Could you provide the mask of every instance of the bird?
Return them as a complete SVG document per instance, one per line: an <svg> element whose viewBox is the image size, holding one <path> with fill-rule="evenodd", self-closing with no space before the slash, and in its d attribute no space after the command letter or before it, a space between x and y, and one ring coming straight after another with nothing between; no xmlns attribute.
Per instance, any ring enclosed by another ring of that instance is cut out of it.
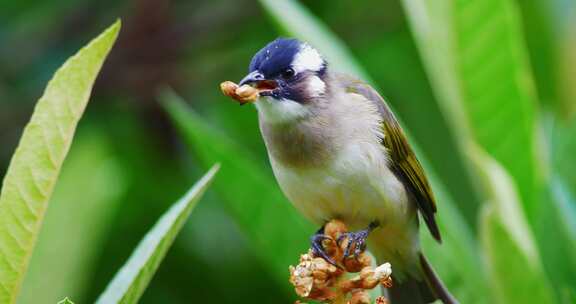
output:
<svg viewBox="0 0 576 304"><path fill-rule="evenodd" d="M260 97L254 103L258 113L259 125L274 175L283 193L302 215L320 227L311 239L311 247L315 255L322 257L333 263L322 248L323 226L332 219L342 220L351 230L346 235L355 250L346 250L345 255L355 256L367 248L379 261L390 262L394 269L394 287L387 291L392 303L429 303L438 299L445 303L458 303L445 286L422 251L419 239L419 222L423 221L435 240L442 242L436 218L437 207L433 193L424 171L411 147L403 130L395 116L381 95L368 84L355 77L334 70L321 53L309 43L292 38L279 38L269 43L256 53L250 61L248 74L238 83L259 89Z"/></svg>

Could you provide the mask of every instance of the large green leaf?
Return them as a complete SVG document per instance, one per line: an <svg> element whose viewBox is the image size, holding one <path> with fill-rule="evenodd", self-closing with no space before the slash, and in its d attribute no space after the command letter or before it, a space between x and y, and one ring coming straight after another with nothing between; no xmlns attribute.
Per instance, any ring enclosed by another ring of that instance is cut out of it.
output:
<svg viewBox="0 0 576 304"><path fill-rule="evenodd" d="M549 188L544 191L542 195L544 200L550 203L544 208L542 208L539 222L535 225L535 236L540 240L545 240L545 246L541 246L542 261L557 292L557 295L563 299L563 303L574 303L566 299L568 291L576 292L576 199L572 191L563 181L560 177L554 176L548 186Z"/></svg>
<svg viewBox="0 0 576 304"><path fill-rule="evenodd" d="M444 0L403 0L417 42L437 97L464 143L472 137L511 174L518 188L524 207L530 220L534 221L537 216L538 202L534 198L540 168L536 158L534 130L536 126L535 113L536 97L526 55L517 8L512 0L467 1L463 0L452 1Z"/></svg>
<svg viewBox="0 0 576 304"><path fill-rule="evenodd" d="M455 1L403 0L413 31L436 93L459 136L461 144L465 146L471 141L476 142L512 176L512 185L519 194L522 214L513 216L526 216L533 229L548 276L555 282L554 287L566 284L561 273L569 272L572 266L570 254L565 250L548 250L562 244L568 244L574 241L559 231L568 229L556 209L550 202L552 196L541 194L548 189L539 181L543 176L541 168L546 168L537 157L545 154L535 149L547 146L544 141L536 141L537 118L535 112L536 98L528 65L517 9L514 2L509 0L467 1ZM548 237L543 231L555 231L555 238ZM505 255L504 251L493 253Z"/></svg>
<svg viewBox="0 0 576 304"><path fill-rule="evenodd" d="M129 259L119 271L98 299L97 303L105 304L120 303L137 303L139 299L145 290L171 245L190 214L214 177L219 168L219 165L215 165L176 203L160 218L153 228L149 231L136 248Z"/></svg>
<svg viewBox="0 0 576 304"><path fill-rule="evenodd" d="M526 0L522 1L516 1L521 13L524 32L527 33L526 38L527 50L530 56L530 62L534 71L533 76L538 88L538 92L542 105L550 107L554 110L556 114L567 114L561 111L561 101L558 97L558 84L559 52L554 29L555 17L553 13L553 1L545 0Z"/></svg>
<svg viewBox="0 0 576 304"><path fill-rule="evenodd" d="M0 201L0 265L0 303L13 303L19 291L45 212L61 167L70 146L77 124L85 109L95 79L107 55L115 41L120 28L120 22L119 20L72 57L56 72L36 106L34 113L24 132L5 176Z"/></svg>
<svg viewBox="0 0 576 304"><path fill-rule="evenodd" d="M233 214L254 242L260 255L277 278L282 281L286 280L286 267L296 261L298 256L308 247L308 237L314 230L290 205L283 196L270 173L266 173L259 162L253 159L249 153L213 128L198 115L189 109L179 97L166 93L162 98L169 113L177 126L181 131L186 141L205 165L215 161L221 161L223 165L222 178L214 184ZM426 232L424 238L425 252L429 255L439 273L456 295L468 303L483 302L485 293L481 287L485 284L471 233L441 184L430 174L432 182L439 200L442 212L438 218L445 242L440 247ZM467 288L468 284L473 284L479 288ZM430 167L424 162L424 167Z"/></svg>
<svg viewBox="0 0 576 304"><path fill-rule="evenodd" d="M260 257L280 282L285 282L287 277L287 266L296 263L300 254L304 252L309 246L309 237L319 227L313 227L301 217L285 198L276 184L273 176L262 168L262 163L258 163L246 150L212 128L199 116L188 108L184 102L177 96L170 92L166 92L160 97L166 109L188 145L204 166L217 161L222 163L222 172L214 186L234 218L252 241Z"/></svg>
<svg viewBox="0 0 576 304"><path fill-rule="evenodd" d="M576 150L576 141L574 137L576 130L576 119L571 123L552 119L549 114L543 127L546 140L541 142L551 148L547 154L550 158L549 182L543 192L541 199L549 203L540 209L540 218L535 227L535 234L542 244L541 249L544 264L559 294L565 298L565 289L570 287L576 291L576 201L573 190L576 185L576 166L573 160Z"/></svg>
<svg viewBox="0 0 576 304"><path fill-rule="evenodd" d="M481 231L483 250L486 256L486 264L489 275L489 280L490 288L496 299L495 303L555 303L550 286L545 277L540 265L533 265L533 257L527 255L513 237L506 224L506 219L497 211L490 206L486 206L481 218Z"/></svg>
<svg viewBox="0 0 576 304"><path fill-rule="evenodd" d="M576 155L576 117L569 121L555 120L549 117L548 118L544 127L545 131L545 136L548 140L548 144L550 148L549 155L551 159L550 160L551 174L559 176L564 180L571 189L576 189L576 164L574 161L574 155Z"/></svg>
<svg viewBox="0 0 576 304"><path fill-rule="evenodd" d="M485 206L482 214L480 231L484 254L487 261L486 265L489 275L489 282L497 303L554 303L554 296L552 286L545 275L537 246L523 211L512 179L502 167L492 158L477 148L470 148L470 155L482 176L482 185L487 195L488 202Z"/></svg>
<svg viewBox="0 0 576 304"><path fill-rule="evenodd" d="M101 252L105 235L109 230L111 216L115 214L119 202L119 196L124 193L126 186L125 177L122 173L118 159L113 156L109 142L105 135L93 127L80 129L70 151L55 189L52 201L46 213L45 220L23 284L17 303L55 303L67 296L79 302L87 302L81 298L88 287L90 275L94 270L95 260ZM46 280L46 273L58 273L58 280Z"/></svg>
<svg viewBox="0 0 576 304"><path fill-rule="evenodd" d="M59 304L75 304L67 297L62 300L56 303Z"/></svg>
<svg viewBox="0 0 576 304"><path fill-rule="evenodd" d="M574 86L574 75L576 75L576 3L572 2L570 5L566 0L567 11L568 10L567 16L573 16L564 22L564 28L561 32L560 43L560 51L558 67L559 69L559 83L561 111L565 119L572 119L576 118L576 86Z"/></svg>
<svg viewBox="0 0 576 304"><path fill-rule="evenodd" d="M549 140L548 144L550 148L549 155L551 159L549 160L551 171L550 169L552 194L559 200L567 203L560 203L559 209L561 214L561 221L565 223L565 226L572 236L572 241L576 243L576 201L569 198L576 188L576 164L573 160L576 153L576 117L570 121L564 121L549 119L548 123L545 129L546 138ZM576 254L571 256L576 260Z"/></svg>
<svg viewBox="0 0 576 304"><path fill-rule="evenodd" d="M440 246L433 238L427 229L420 229L420 233L424 251L445 284L461 303L484 303L489 302L489 294L485 292L487 285L486 275L481 265L477 246L473 235L451 197L443 185L430 169L431 168L426 159L421 159L439 205L437 220L441 233L443 241Z"/></svg>

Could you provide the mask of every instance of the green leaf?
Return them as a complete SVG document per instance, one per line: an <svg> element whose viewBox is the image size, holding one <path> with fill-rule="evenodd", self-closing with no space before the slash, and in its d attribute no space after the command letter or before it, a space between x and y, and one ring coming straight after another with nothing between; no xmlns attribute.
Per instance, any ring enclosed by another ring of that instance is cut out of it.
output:
<svg viewBox="0 0 576 304"><path fill-rule="evenodd" d="M529 67L516 4L511 0L465 1L430 0L403 0L408 17L436 95L464 146L472 138L507 170L514 179L529 219L535 222L539 202L533 198L537 191L537 183L540 165L537 161L534 130L536 126L535 107L537 100Z"/></svg>
<svg viewBox="0 0 576 304"><path fill-rule="evenodd" d="M77 134L58 181L40 233L17 303L54 303L66 296L71 297L82 303L87 301L81 299L89 285L91 276L105 239L105 235L109 230L110 222L120 202L120 197L126 190L126 180L119 161L113 154L109 140L105 134L91 126L87 129L84 123ZM46 273L58 273L58 280L46 280Z"/></svg>
<svg viewBox="0 0 576 304"><path fill-rule="evenodd" d="M438 244L431 236L427 229L420 229L423 251L432 263L437 272L450 291L462 303L484 303L489 302L489 295L486 291L487 287L485 272L481 267L476 241L470 229L467 225L451 197L443 185L433 173L426 159L420 159L426 172L437 199L439 211L437 216L437 220L443 240L442 244Z"/></svg>
<svg viewBox="0 0 576 304"><path fill-rule="evenodd" d="M498 303L554 303L554 294L550 284L543 270L539 253L530 228L522 210L518 195L515 190L514 182L504 169L492 158L477 148L470 148L470 154L482 176L482 185L486 191L489 202L484 207L480 224L481 241L483 246L482 250L487 261L486 266L488 271L491 288Z"/></svg>
<svg viewBox="0 0 576 304"><path fill-rule="evenodd" d="M542 261L557 292L560 297L564 296L566 289L570 288L576 291L576 244L576 200L570 190L558 176L552 178L548 188L543 191L542 200L549 202L547 206L541 209L541 214L540 219L535 228L535 236L542 242L540 251L543 257Z"/></svg>
<svg viewBox="0 0 576 304"><path fill-rule="evenodd" d="M489 281L492 291L497 299L496 303L555 303L550 286L545 277L541 266L533 264L533 258L527 255L513 238L512 233L507 229L506 221L499 212L489 206L485 206L481 219L481 230L483 249L487 261L486 265L489 273Z"/></svg>
<svg viewBox="0 0 576 304"><path fill-rule="evenodd" d="M561 66L558 59L560 54L554 27L555 17L553 13L553 1L543 0L527 0L523 1L516 1L522 16L522 22L526 36L526 40L527 50L530 56L530 63L534 71L533 76L538 88L538 92L542 106L553 109L557 115L563 115L567 111L561 111L561 101L558 95L558 83L559 78L558 67Z"/></svg>
<svg viewBox="0 0 576 304"><path fill-rule="evenodd" d="M285 198L276 184L274 177L263 168L246 150L212 128L198 115L189 109L180 98L173 93L165 91L161 96L161 101L187 144L205 166L216 161L222 162L222 171L214 186L229 211L254 244L255 251L279 282L286 282L288 265L295 264L298 260L299 255L305 252L309 246L309 237L319 227L314 227L302 218Z"/></svg>
<svg viewBox="0 0 576 304"><path fill-rule="evenodd" d="M559 52L557 65L559 72L558 78L559 80L560 110L564 119L576 118L576 86L574 86L574 75L576 75L576 3L573 1L547 1L544 3L551 3L557 6L557 10L563 12L555 16L563 15L563 18L557 18L556 22L558 22L560 28L557 39L559 42Z"/></svg>
<svg viewBox="0 0 576 304"><path fill-rule="evenodd" d="M62 300L56 303L59 304L74 304L74 302L73 302L67 297Z"/></svg>
<svg viewBox="0 0 576 304"><path fill-rule="evenodd" d="M290 35L298 38L309 43L320 50L329 62L333 64L336 69L342 72L346 72L373 83L368 75L359 65L346 47L345 44L303 6L298 1L286 0L259 0L261 4L283 31Z"/></svg>
<svg viewBox="0 0 576 304"><path fill-rule="evenodd" d="M162 216L151 230L146 235L133 252L131 256L107 287L105 291L101 294L96 303L106 304L117 303L137 303L142 294L145 290L167 252L186 220L214 177L219 168L219 165L215 165L188 191L183 198L176 203Z"/></svg>
<svg viewBox="0 0 576 304"><path fill-rule="evenodd" d="M576 142L574 136L576 129L576 121L567 124L553 119L547 115L543 125L543 138L548 139L541 141L543 145L547 143L550 148L548 155L550 159L549 183L542 191L541 200L548 203L540 209L540 218L535 227L535 235L539 241L544 265L560 296L564 294L564 287L576 287L576 235L576 201L572 192L576 184L575 166L573 159L576 152ZM553 239L549 235L554 235Z"/></svg>
<svg viewBox="0 0 576 304"><path fill-rule="evenodd" d="M547 167L540 161L545 153L536 149L545 147L545 140L537 141L537 120L535 109L537 98L533 88L533 80L529 69L516 3L510 0L468 1L457 1L403 0L413 31L437 96L458 134L461 145L465 147L471 141L476 143L502 166L512 178L510 192L518 192L520 196L518 213L510 217L526 217L534 230L542 260L554 287L564 284L561 273L569 272L572 264L570 254L565 250L550 250L550 248L558 248L558 244L570 244L574 241L559 231L567 228L556 207L551 207L556 200L541 193L552 180L544 180ZM554 233L555 238L550 238L546 231ZM484 173L475 171L477 177ZM505 251L493 253L505 255Z"/></svg>
<svg viewBox="0 0 576 304"><path fill-rule="evenodd" d="M36 106L34 113L24 132L5 176L0 201L0 275L0 303L14 303L19 291L50 198L61 167L70 146L77 124L85 109L95 79L120 30L120 21L119 20L72 57L56 72Z"/></svg>
<svg viewBox="0 0 576 304"><path fill-rule="evenodd" d="M576 189L576 164L574 161L574 155L576 155L576 126L576 117L569 121L565 121L550 119L545 119L545 136L549 141L550 152L547 154L550 154L551 174L559 176L564 180L571 189Z"/></svg>
<svg viewBox="0 0 576 304"><path fill-rule="evenodd" d="M550 148L550 164L551 170L549 179L553 195L557 204L560 215L559 218L565 228L570 235L572 243L576 243L576 201L574 198L574 189L576 189L576 164L574 161L574 155L576 155L576 125L576 117L570 121L563 122L563 121L549 119L545 133ZM576 254L570 256L576 261Z"/></svg>
<svg viewBox="0 0 576 304"><path fill-rule="evenodd" d="M265 170L262 165L240 146L208 125L200 116L189 109L180 98L171 93L164 93L161 98L168 112L181 132L186 142L205 165L219 160L223 165L221 178L215 184L215 188L224 199L232 214L253 241L258 252L268 267L280 282L286 282L287 267L297 261L299 255L309 247L308 237L316 230L302 218L284 197L280 191L269 169ZM435 177L430 175L433 187L436 191L441 211L438 220L445 240L441 247L434 242L428 233L424 233L425 253L430 256L435 267L450 288L455 290L457 296L462 299L474 299L477 303L482 299L484 280L471 233L449 197ZM478 287L473 289L467 288L468 283ZM424 160L423 165L429 168Z"/></svg>

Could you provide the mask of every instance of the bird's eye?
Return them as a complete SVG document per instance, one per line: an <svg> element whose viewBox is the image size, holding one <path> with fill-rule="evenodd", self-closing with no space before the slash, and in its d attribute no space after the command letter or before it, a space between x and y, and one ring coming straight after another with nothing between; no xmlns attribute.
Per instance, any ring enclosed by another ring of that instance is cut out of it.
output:
<svg viewBox="0 0 576 304"><path fill-rule="evenodd" d="M290 79L295 76L295 72L293 68L286 68L281 74L281 76L285 79Z"/></svg>

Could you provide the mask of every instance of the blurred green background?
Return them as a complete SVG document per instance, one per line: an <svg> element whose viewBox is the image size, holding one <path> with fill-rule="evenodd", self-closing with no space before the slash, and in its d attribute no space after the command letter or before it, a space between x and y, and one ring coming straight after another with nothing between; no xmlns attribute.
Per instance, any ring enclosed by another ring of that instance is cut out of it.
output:
<svg viewBox="0 0 576 304"><path fill-rule="evenodd" d="M287 261L297 262L297 253L306 251L308 235L317 229L291 213L287 221L280 220L291 208L277 191L258 129L255 108L238 106L221 95L217 85L224 80L239 80L245 73L252 54L279 35L295 35L270 7L287 1L257 1L75 0L34 1L2 0L0 7L0 175L3 176L20 135L46 83L60 64L117 17L123 20L123 30L100 75L58 184L21 295L19 303L54 303L67 295L77 303L92 303L159 215L187 189L213 160L223 162L222 174L186 224L142 299L141 303L236 303L240 302L289 303L294 297L288 285ZM474 133L481 145L507 169L515 180L531 233L535 236L540 264L554 302L573 303L576 288L574 233L576 170L576 126L573 113L576 108L576 4L574 0L460 1L447 14L456 20L452 34L457 36L455 45L444 46L453 53L482 45L486 57L493 50L512 48L513 54L522 53L526 75L494 69L486 73L504 78L482 76L485 86L477 88L478 77L458 79L465 92L459 101L501 90L506 76L523 78L533 95L518 107L523 113L508 113L506 124L486 132L475 129L481 122L500 119L497 110L469 116L472 132L459 123L457 106L446 102L441 58L425 46L446 43L419 35L420 10L434 12L434 1L406 0L381 1L307 0L299 3L343 42L401 119L435 177L451 198L451 212L439 200L439 215L456 212L457 226L465 228L471 250L470 264L497 265L498 257L474 248L489 246L481 223L487 198L471 164L462 137ZM519 124L526 128L525 112L535 123L526 127L533 133L533 146L514 146L519 158L533 156L539 159L535 167L507 163L499 149L491 150L487 133L500 133L503 142L511 140L505 135ZM470 281L451 283L464 303L487 303L491 293ZM539 216L561 204L565 222L557 230L557 215ZM523 173L537 180L536 192L523 192ZM512 66L517 62L504 56L497 57L495 65ZM463 56L456 75L465 74L469 57ZM172 89L196 111L192 114L168 88ZM459 255L453 251L451 269L459 269ZM167 108L184 133L174 126L161 101ZM474 20L491 18L498 22L473 24ZM293 219L299 227L276 225ZM442 18L431 19L431 32ZM491 35L494 29L504 28L501 35ZM288 22L301 22L296 14ZM517 22L508 32L509 20ZM221 148L218 139L227 142Z"/></svg>

